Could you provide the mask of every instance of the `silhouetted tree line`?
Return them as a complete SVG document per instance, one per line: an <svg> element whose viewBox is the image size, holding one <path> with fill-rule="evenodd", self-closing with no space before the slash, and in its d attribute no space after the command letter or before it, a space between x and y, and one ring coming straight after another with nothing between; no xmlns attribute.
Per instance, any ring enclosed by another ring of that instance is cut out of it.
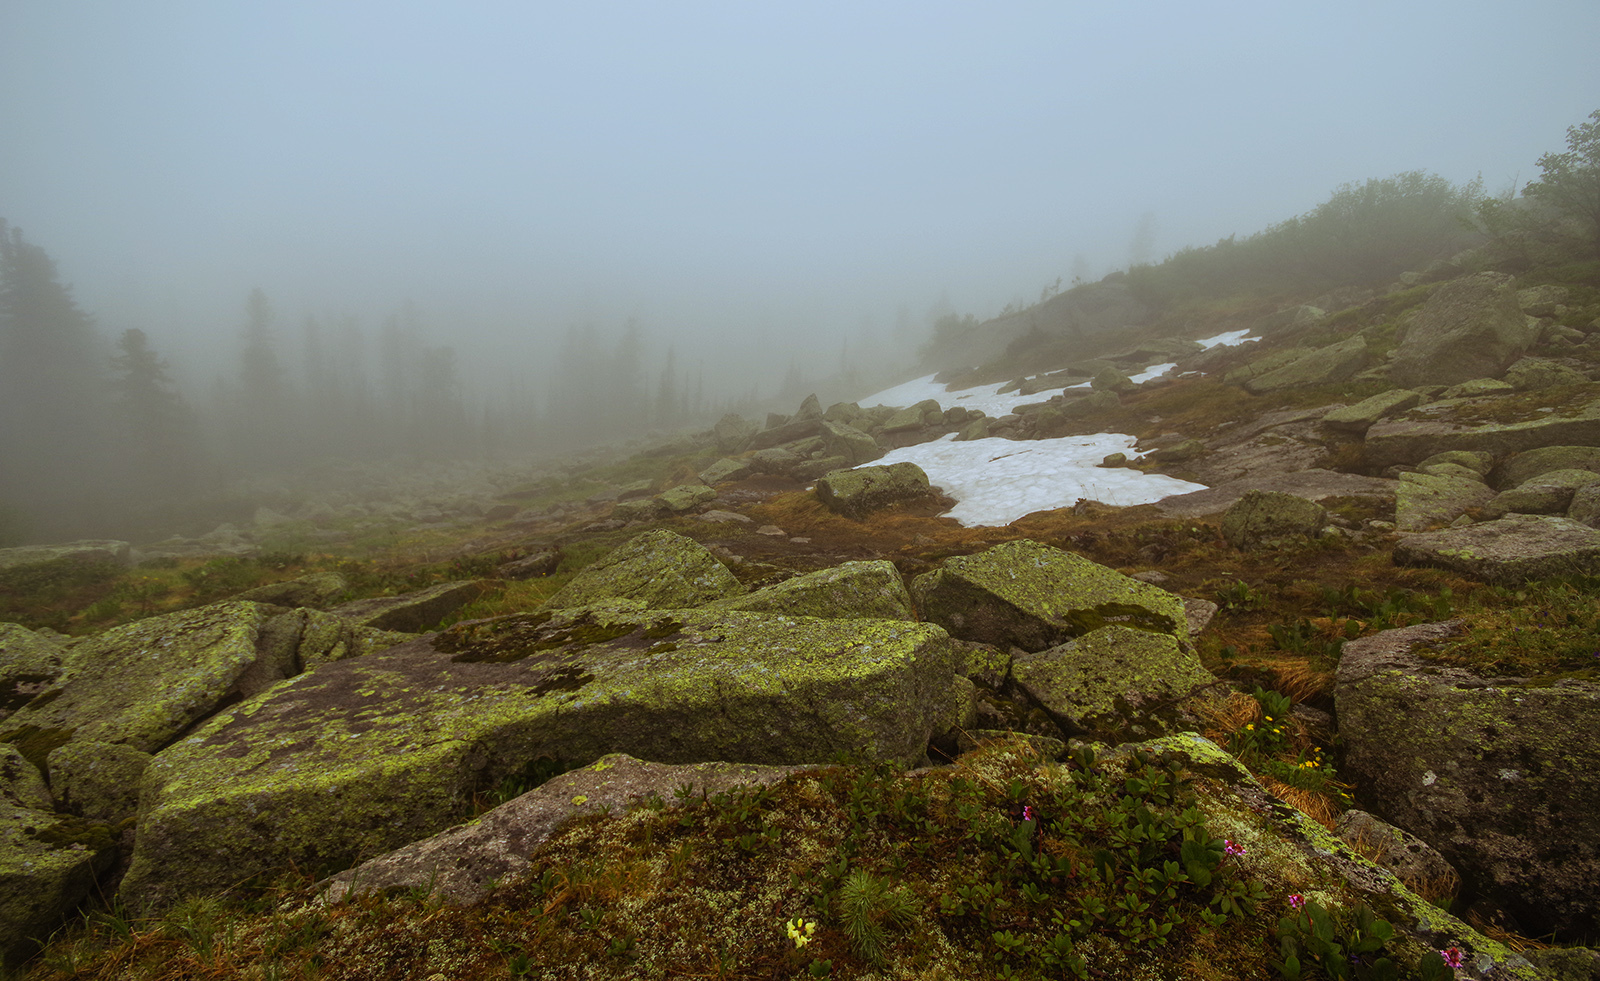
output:
<svg viewBox="0 0 1600 981"><path fill-rule="evenodd" d="M164 535L206 519L194 503L223 496L231 478L287 471L323 461L483 459L564 450L661 426L668 429L748 405L705 399L700 376L680 369L673 348L652 368L641 326L631 321L611 340L592 324L571 328L551 359L509 371L501 384L468 394L454 348L432 343L415 308L408 303L370 332L353 317L330 323L308 317L293 337L284 330L267 295L258 288L244 302L236 367L217 376L199 399L186 398L143 330L124 330L109 344L77 303L46 252L0 220L0 545L74 537Z"/></svg>

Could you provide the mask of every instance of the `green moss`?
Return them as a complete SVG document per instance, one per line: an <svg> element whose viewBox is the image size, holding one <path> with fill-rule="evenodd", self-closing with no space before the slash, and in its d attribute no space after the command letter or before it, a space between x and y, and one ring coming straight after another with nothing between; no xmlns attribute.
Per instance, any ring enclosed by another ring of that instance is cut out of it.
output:
<svg viewBox="0 0 1600 981"><path fill-rule="evenodd" d="M55 816L56 820L41 830L33 828L26 829L25 834L57 850L81 846L92 851L100 851L111 847L115 842L114 827L106 823L63 814Z"/></svg>
<svg viewBox="0 0 1600 981"><path fill-rule="evenodd" d="M48 727L26 724L0 731L0 742L10 743L16 746L19 752L42 773L47 773L46 761L50 751L71 741L76 730L72 728Z"/></svg>

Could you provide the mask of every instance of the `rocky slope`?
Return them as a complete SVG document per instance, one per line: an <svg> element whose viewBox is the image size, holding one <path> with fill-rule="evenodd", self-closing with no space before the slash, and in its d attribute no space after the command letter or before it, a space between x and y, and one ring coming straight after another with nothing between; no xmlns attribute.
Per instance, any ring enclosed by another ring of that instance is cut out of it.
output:
<svg viewBox="0 0 1600 981"><path fill-rule="evenodd" d="M1584 976L1582 944L1600 941L1600 795L1594 581L1600 557L1600 299L1587 287L1522 289L1505 274L1483 273L1287 308L1245 324L1261 341L1205 351L1184 336L1138 337L1090 362L1044 361L1014 385L1040 399L1000 419L928 402L909 407L806 404L760 423L735 418L620 459L593 461L399 522L484 576L371 598L328 569L78 638L7 624L0 639L0 944L20 963L76 908L115 895L118 914L168 924L97 952L97 977L224 895L252 895L286 867L329 877L229 934L267 937L266 917L326 926L302 942L230 947L233 967L265 977L317 976L673 976L1106 976L1239 977L1361 961L1356 976L1447 977L1452 957L1473 977ZM1049 439L1104 430L1138 435L1145 468L1211 488L1132 510L1083 503L995 529L963 529L936 515L950 503L915 466L871 467L886 450L939 438ZM0 553L12 589L77 563L181 562L362 533L321 500L198 541ZM1507 928L1556 938L1568 951L1519 953ZM1178 367L1142 386L1129 376L1171 357ZM662 934L688 921L704 925L699 943ZM488 811L476 808L498 788L527 791ZM518 925L493 911L542 910ZM381 946L380 910L399 924Z"/></svg>

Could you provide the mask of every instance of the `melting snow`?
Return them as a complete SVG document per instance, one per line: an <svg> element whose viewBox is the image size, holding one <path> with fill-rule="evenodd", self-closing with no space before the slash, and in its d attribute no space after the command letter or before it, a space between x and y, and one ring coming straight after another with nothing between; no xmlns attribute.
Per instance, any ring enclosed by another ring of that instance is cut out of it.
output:
<svg viewBox="0 0 1600 981"><path fill-rule="evenodd" d="M1258 341L1260 338L1252 338L1244 336L1249 333L1249 329L1235 330L1197 341L1206 349L1217 346L1237 346L1246 341Z"/></svg>
<svg viewBox="0 0 1600 981"><path fill-rule="evenodd" d="M894 450L870 465L911 462L924 469L931 481L959 502L947 515L966 525L1005 525L1031 512L1070 506L1084 498L1119 506L1151 503L1173 495L1204 489L1203 485L1126 468L1098 468L1103 457L1120 451L1135 459L1135 436L1107 433L1027 441L992 438L955 443L953 433L929 442ZM930 375L861 399L859 404L905 407L927 399L937 400L942 408L961 406L996 417L1010 413L1015 406L1041 401L1040 395L997 394L1002 385L948 391ZM1135 380L1159 377L1175 365L1162 363L1140 373Z"/></svg>

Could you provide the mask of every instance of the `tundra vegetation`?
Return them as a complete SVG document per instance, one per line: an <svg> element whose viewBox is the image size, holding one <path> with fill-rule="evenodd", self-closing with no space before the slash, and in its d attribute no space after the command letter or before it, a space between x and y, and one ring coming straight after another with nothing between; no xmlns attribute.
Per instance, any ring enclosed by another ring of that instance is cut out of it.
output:
<svg viewBox="0 0 1600 981"><path fill-rule="evenodd" d="M1016 696L1022 651L971 641L962 683L975 700L912 767L846 751L714 793L691 784L588 811L580 793L563 821L474 903L449 902L427 881L326 898L328 878L351 864L275 867L153 910L134 909L116 889L127 855L106 864L84 902L27 958L4 969L15 979L720 978L1560 978L1600 937L1593 887L1505 881L1494 862L1394 878L1375 838L1334 834L1361 810L1405 811L1405 801L1372 799L1370 734L1344 730L1357 658L1415 658L1414 677L1460 679L1453 691L1592 696L1600 675L1600 547L1591 542L1600 430L1587 415L1600 394L1600 266L1581 190L1595 177L1594 117L1521 197L1493 198L1419 172L1339 188L1326 204L1247 239L1184 251L988 321L948 318L921 352L924 368L967 383L1038 385L1040 404L994 421L926 409L903 425L858 406L807 404L762 426L741 421L565 461L500 485L485 505L442 521L311 509L256 520L235 552L151 544L138 564L65 558L0 568L0 617L69 650L118 628L232 598L363 618L398 614L381 602L473 580L471 596L407 625L362 619L362 629L404 631L448 648L495 618L552 609L624 558L641 535L668 533L703 545L720 599L696 598L705 612L759 609L761 591L850 564L891 563L894 583L875 603L931 606L927 575L961 567L964 557L1049 547L1164 589L1195 626L1146 624L1216 680L1158 706L1115 705L1129 725L1067 718L1044 697ZM1308 529L1243 541L1223 520L1232 499L1119 507L1087 500L997 526L961 527L935 485L855 508L807 488L870 442L884 450L942 436L1040 438L1099 432L1132 434L1149 455L1129 465L1243 493L1286 479L1335 481L1301 517ZM1441 310L1468 294L1511 304L1512 351L1493 376L1420 382L1398 400L1388 373ZM144 433L122 465L156 483L187 465L189 415L142 336L127 334L114 364L126 422ZM88 330L41 251L9 233L2 252L11 326L31 288L59 331L60 395L92 388L81 352ZM547 755L463 793L450 817L457 822L622 763ZM252 296L239 396L255 426L288 397L270 348L271 304ZM113 853L136 839L140 815L112 822L63 813L52 847ZM1408 560L1435 536L1532 526L1572 538L1505 558L1486 545L1450 543ZM49 732L6 728L8 714L49 708L4 675L6 761L45 759ZM1408 703L1421 727L1479 726L1481 756L1500 752L1492 719L1453 719L1442 697ZM1559 775L1500 768L1530 793L1597 769L1588 755ZM451 391L448 354L415 350L424 391ZM1171 350L1178 376L1123 386L1104 369L1166 362ZM641 656L675 654L683 621L645 630ZM644 592L601 598L596 618L642 616ZM1192 340L1231 330L1254 330L1260 342L1200 352ZM631 627L582 635L572 626L563 643L626 643ZM683 381L674 375L654 411L681 419ZM1435 639L1389 652L1396 629L1438 627ZM1093 378L1105 396L1076 411L1069 383ZM1462 865L1476 847L1439 834L1431 843ZM403 418L459 426L458 414L406 411ZM197 742L228 724L219 716L183 732ZM46 454L12 427L8 452ZM1544 753L1534 738L1507 753Z"/></svg>

